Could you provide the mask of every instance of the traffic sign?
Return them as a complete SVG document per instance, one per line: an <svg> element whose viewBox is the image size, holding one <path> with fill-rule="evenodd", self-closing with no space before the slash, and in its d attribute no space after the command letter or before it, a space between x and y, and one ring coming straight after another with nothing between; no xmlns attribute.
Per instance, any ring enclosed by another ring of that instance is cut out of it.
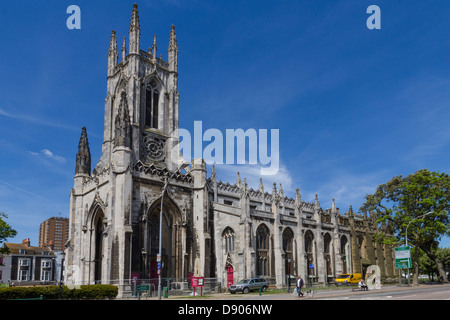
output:
<svg viewBox="0 0 450 320"><path fill-rule="evenodd" d="M314 267L314 264L310 264L309 267L311 269L315 268Z"/></svg>
<svg viewBox="0 0 450 320"><path fill-rule="evenodd" d="M137 285L137 290L140 291L148 291L150 287L150 285L146 284L142 285Z"/></svg>
<svg viewBox="0 0 450 320"><path fill-rule="evenodd" d="M161 262L157 262L157 269L161 269Z"/></svg>
<svg viewBox="0 0 450 320"><path fill-rule="evenodd" d="M411 268L411 253L410 251L411 247L409 246L401 246L403 247L399 247L395 248L395 268L398 269L407 269Z"/></svg>

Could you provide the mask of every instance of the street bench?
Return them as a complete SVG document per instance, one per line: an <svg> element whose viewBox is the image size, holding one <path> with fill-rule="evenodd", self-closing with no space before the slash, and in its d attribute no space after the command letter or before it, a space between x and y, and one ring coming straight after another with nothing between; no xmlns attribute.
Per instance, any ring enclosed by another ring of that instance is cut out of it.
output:
<svg viewBox="0 0 450 320"><path fill-rule="evenodd" d="M352 292L359 291L369 291L368 287L367 286L361 287L357 286L359 287L350 287L352 288Z"/></svg>

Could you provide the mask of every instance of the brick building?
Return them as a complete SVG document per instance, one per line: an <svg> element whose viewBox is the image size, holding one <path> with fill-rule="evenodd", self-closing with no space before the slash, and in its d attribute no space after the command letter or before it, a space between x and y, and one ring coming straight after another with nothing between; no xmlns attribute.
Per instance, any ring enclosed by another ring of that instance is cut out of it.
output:
<svg viewBox="0 0 450 320"><path fill-rule="evenodd" d="M69 224L69 218L57 217L53 217L46 220L40 224L39 235L39 246L43 247L48 246L54 251L63 251L65 242L68 240Z"/></svg>

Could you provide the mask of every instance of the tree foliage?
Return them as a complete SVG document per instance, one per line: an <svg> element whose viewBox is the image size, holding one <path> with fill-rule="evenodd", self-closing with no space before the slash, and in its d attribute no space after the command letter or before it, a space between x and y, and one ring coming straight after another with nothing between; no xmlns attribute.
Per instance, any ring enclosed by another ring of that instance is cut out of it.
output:
<svg viewBox="0 0 450 320"><path fill-rule="evenodd" d="M374 194L366 195L366 201L359 210L376 215L378 222L387 224L394 233L398 242L402 244L408 243L423 250L438 266L441 276L445 275L443 263L435 253L442 236L449 234L450 178L447 173L431 172L424 168L406 177L398 176L394 177L386 183L378 186ZM417 265L419 258L419 249L414 261ZM417 278L418 264L415 269Z"/></svg>
<svg viewBox="0 0 450 320"><path fill-rule="evenodd" d="M14 230L9 224L8 225L4 219L7 219L8 217L5 213L1 212L0 213L0 254L4 253L8 253L6 248L1 248L2 243L8 238L12 238L16 236L18 231Z"/></svg>

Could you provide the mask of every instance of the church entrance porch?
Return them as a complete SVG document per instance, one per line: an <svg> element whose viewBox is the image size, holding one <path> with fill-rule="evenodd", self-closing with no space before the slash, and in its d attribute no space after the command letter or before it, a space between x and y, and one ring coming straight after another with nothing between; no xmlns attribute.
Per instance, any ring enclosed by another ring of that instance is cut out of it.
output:
<svg viewBox="0 0 450 320"><path fill-rule="evenodd" d="M164 199L162 216L161 241L161 253L159 252L161 203L159 198L148 211L147 218L143 223L141 243L143 247L142 252L141 274L143 279L147 279L152 285L154 289L158 289L158 263L157 258L160 253L161 257L161 267L160 271L162 280L161 286L166 286L170 283L185 281L183 274L184 267L182 253L185 246L185 239L183 242L184 227L181 226L181 215L176 205L169 199Z"/></svg>

